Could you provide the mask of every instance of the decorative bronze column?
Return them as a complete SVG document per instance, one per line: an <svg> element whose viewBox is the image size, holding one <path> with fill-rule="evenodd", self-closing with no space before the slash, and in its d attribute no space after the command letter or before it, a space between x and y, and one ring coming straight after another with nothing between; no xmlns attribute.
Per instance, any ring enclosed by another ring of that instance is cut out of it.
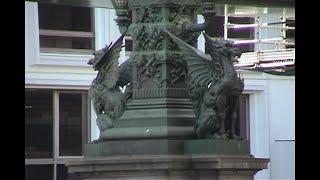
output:
<svg viewBox="0 0 320 180"><path fill-rule="evenodd" d="M167 139L170 138L191 138L195 136L193 127L195 120L192 104L188 95L185 83L185 63L177 45L164 33L164 29L168 30L191 45L196 47L197 39L200 33L207 25L196 25L197 15L202 9L201 0L130 0L127 5L122 2L114 3L116 7L116 11L118 16L116 20L122 33L127 30L126 35L130 35L133 40L133 50L131 54L130 61L132 68L132 80L133 90L132 101L127 104L127 108L119 120L114 122L114 128L108 129L101 134L101 139L120 139L129 137L133 139L151 139L154 137ZM132 11L132 19L129 20L122 16L125 12ZM127 135L123 134L124 130Z"/></svg>

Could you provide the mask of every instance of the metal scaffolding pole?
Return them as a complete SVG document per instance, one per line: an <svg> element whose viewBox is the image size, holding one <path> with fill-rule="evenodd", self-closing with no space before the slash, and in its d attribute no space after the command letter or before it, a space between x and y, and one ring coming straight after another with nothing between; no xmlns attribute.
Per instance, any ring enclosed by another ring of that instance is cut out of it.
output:
<svg viewBox="0 0 320 180"><path fill-rule="evenodd" d="M225 40L229 37L227 35L228 33L228 6L229 5L225 4L224 9L224 38Z"/></svg>
<svg viewBox="0 0 320 180"><path fill-rule="evenodd" d="M228 23L227 25L228 29L235 29L252 28L257 28L255 27L264 28L273 28L287 30L294 30L295 28L296 27L292 27L286 26L284 25L283 27L275 26L270 26L269 23L264 23L260 24L254 23L256 24L238 24Z"/></svg>

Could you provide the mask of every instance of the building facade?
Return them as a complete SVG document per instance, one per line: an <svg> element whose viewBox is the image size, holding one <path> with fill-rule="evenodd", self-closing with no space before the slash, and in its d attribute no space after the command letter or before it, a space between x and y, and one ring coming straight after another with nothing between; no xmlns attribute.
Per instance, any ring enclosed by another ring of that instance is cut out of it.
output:
<svg viewBox="0 0 320 180"><path fill-rule="evenodd" d="M98 138L99 132L95 120L95 115L88 94L88 90L96 74L86 62L93 57L92 53L121 36L114 20L117 17L113 8L83 7L49 4L25 1L25 111L26 115L25 120L26 131L25 138L25 153L26 179L77 179L77 176L68 175L64 163L68 161L82 158L83 145ZM251 154L256 157L270 158L269 168L257 173L254 179L294 179L295 111L295 77L274 75L258 71L238 70L245 80L245 87L242 106L244 117L239 126L244 137L250 140ZM288 65L294 63L294 28L288 28L286 19L294 20L294 8L261 7L226 5L219 5L217 9L217 17L214 22L220 22L219 26L209 28L209 34L233 40L245 52L239 60L239 67L251 67L264 62L270 66ZM120 57L120 63L129 58L130 52L130 37L126 37L126 47L122 51ZM198 48L205 51L204 37L200 36L198 40ZM204 21L199 14L198 21Z"/></svg>

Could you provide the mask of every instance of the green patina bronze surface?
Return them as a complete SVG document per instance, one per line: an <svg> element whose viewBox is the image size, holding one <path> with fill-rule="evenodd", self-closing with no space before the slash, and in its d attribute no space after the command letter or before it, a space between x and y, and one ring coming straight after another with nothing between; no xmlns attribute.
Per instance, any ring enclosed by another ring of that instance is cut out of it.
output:
<svg viewBox="0 0 320 180"><path fill-rule="evenodd" d="M130 83L131 78L126 75L125 71L128 71L126 66L118 67L118 60L119 56L122 46L122 41L124 36L123 35L113 44L111 43L104 48L96 52L94 58L89 60L88 64L92 65L93 68L98 71L97 77L93 81L91 86L89 90L89 95L92 100L94 109L97 116L97 124L99 128L100 133L110 128L113 128L114 121L118 120L122 114L126 105L126 102L132 97L132 93L131 86L128 86L124 93L121 92L119 87L122 87ZM122 73L119 76L119 71Z"/></svg>
<svg viewBox="0 0 320 180"><path fill-rule="evenodd" d="M208 138L234 139L238 138L235 134L235 121L237 117L237 108L239 95L241 95L244 87L244 80L238 77L233 64L236 57L240 57L241 53L238 49L233 47L233 43L230 41L224 40L220 38L211 38L206 34L204 34L207 43L209 47L209 52L210 56L196 49L185 42L168 31L166 32L178 45L183 55L183 59L186 63L186 67L187 75L185 80L188 88L189 95L193 102L195 115L197 120L195 126L196 132L199 139Z"/></svg>
<svg viewBox="0 0 320 180"><path fill-rule="evenodd" d="M184 145L182 140L173 140L163 139L159 140L147 139L145 140L132 140L110 141L106 141L98 143L90 144L85 144L85 152L84 157L95 157L121 155L141 155L154 154L152 155L159 154L184 154Z"/></svg>
<svg viewBox="0 0 320 180"><path fill-rule="evenodd" d="M85 157L92 157L120 155L132 155L167 154L200 154L223 155L246 155L250 154L249 142L245 140L233 140L211 139L182 140L172 140L168 139L156 140L151 139L141 140L129 140L113 141L107 141L98 143L90 144L85 145Z"/></svg>

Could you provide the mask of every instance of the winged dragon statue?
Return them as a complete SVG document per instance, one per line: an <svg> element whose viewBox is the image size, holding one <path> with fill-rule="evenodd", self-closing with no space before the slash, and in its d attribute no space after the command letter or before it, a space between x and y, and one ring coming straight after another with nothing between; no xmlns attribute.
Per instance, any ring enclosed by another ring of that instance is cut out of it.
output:
<svg viewBox="0 0 320 180"><path fill-rule="evenodd" d="M235 133L235 123L237 115L238 96L242 93L244 86L244 82L242 78L238 77L233 64L241 54L240 50L234 47L232 42L218 38L212 38L203 32L206 42L209 47L209 56L185 42L168 31L165 31L179 47L184 57L183 59L186 63L186 68L187 74L186 81L188 92L193 104L196 118L195 130L199 139L210 138L232 139L239 138Z"/></svg>
<svg viewBox="0 0 320 180"><path fill-rule="evenodd" d="M124 35L121 35L118 39L113 45L111 41L111 43L105 47L99 50L94 53L94 57L88 61L88 64L93 66L92 67L99 72L96 77L93 81L91 86L89 90L89 95L93 102L94 111L97 115L97 124L100 131L100 134L107 129L112 128L114 122L121 117L125 108L127 101L131 100L132 94L132 80L131 73L132 69L129 60L126 61L119 66L118 60L120 55L121 48L123 47L123 41ZM121 91L120 87L123 87L126 86L124 93Z"/></svg>

